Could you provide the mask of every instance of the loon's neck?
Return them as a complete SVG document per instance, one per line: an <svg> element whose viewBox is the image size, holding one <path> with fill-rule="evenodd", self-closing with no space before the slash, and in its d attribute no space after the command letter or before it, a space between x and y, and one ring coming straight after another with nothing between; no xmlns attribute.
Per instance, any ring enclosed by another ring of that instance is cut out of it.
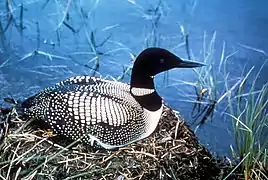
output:
<svg viewBox="0 0 268 180"><path fill-rule="evenodd" d="M139 73L134 70L132 73L130 86L130 92L131 94L137 101L141 106L150 111L155 111L159 110L162 106L162 99L158 94L155 89L154 84L153 77L148 76L143 73L144 72L139 72Z"/></svg>

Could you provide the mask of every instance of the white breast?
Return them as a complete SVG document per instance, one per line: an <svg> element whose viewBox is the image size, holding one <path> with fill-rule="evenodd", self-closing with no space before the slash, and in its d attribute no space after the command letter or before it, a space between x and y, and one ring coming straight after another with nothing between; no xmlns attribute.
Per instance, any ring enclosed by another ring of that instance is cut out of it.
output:
<svg viewBox="0 0 268 180"><path fill-rule="evenodd" d="M157 126L161 116L163 109L163 103L161 107L159 110L155 111L150 111L146 109L144 109L144 113L146 118L146 133L143 134L140 139L146 138L147 137L153 133Z"/></svg>

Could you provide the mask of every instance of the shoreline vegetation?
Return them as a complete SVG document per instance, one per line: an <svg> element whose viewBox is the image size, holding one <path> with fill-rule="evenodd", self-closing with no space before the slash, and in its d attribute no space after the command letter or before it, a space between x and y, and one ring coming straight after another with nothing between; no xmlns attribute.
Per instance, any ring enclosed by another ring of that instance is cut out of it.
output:
<svg viewBox="0 0 268 180"><path fill-rule="evenodd" d="M266 58L258 71L254 74L253 71L255 67L253 66L247 71L246 66L244 67L244 71L240 77L231 77L230 73L227 70L228 61L236 52L226 55L225 44L223 42L221 56L218 65L215 66L216 62L214 53L215 49L216 31L207 45L207 35L204 34L202 53L203 57L203 63L208 65L193 71L195 71L198 78L197 83L193 85L197 96L196 102L194 102L193 111L196 110L197 114L196 116L201 118L194 132L208 120L213 118L213 114L218 105L225 100L227 105L222 113L222 119L225 118L231 120L234 139L234 145L230 144L232 155L230 165L232 169L224 179L229 179L234 172L236 179L254 180L261 179L268 179L268 156L267 152L268 146L268 114L267 110L268 104L268 82L262 85L260 90L255 87L261 72L267 63L268 57L266 53L262 50L248 46L240 45L248 50L263 54ZM191 58L189 42L189 36L183 32L185 39L186 50L189 58ZM225 91L222 91L222 86L224 87ZM253 74L256 77L252 78Z"/></svg>

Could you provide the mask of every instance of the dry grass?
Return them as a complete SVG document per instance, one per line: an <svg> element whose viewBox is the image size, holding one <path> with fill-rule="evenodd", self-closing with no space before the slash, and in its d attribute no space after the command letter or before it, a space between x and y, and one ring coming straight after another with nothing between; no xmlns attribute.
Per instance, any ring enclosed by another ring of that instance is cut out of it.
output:
<svg viewBox="0 0 268 180"><path fill-rule="evenodd" d="M14 127L9 127L9 131L0 147L1 154L0 161L0 179L97 179L178 179L221 179L223 174L220 165L204 147L199 143L194 134L184 122L181 117L177 116L170 108L165 107L163 114L158 127L154 133L148 138L116 151L109 151L97 149L92 149L81 144L77 143L68 144L68 142L58 137L50 138L36 129L29 125L29 120L24 121L18 118L14 112L9 117L11 121L10 124Z"/></svg>

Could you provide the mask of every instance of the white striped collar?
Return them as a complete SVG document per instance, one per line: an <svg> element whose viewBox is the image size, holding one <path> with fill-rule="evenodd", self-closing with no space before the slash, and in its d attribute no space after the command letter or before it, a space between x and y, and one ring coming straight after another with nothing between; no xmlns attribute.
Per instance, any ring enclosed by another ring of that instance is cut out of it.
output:
<svg viewBox="0 0 268 180"><path fill-rule="evenodd" d="M131 89L131 93L135 96L142 96L151 94L155 92L155 89L143 88L132 87Z"/></svg>

